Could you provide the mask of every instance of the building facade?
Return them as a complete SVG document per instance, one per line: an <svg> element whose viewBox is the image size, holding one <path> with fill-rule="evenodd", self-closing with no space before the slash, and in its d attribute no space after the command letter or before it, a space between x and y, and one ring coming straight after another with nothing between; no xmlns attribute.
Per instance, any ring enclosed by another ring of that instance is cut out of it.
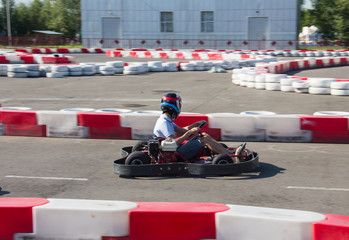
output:
<svg viewBox="0 0 349 240"><path fill-rule="evenodd" d="M293 49L297 46L298 32L299 7L298 0L97 0L81 0L82 38L84 47L123 48L128 48L199 49Z"/></svg>

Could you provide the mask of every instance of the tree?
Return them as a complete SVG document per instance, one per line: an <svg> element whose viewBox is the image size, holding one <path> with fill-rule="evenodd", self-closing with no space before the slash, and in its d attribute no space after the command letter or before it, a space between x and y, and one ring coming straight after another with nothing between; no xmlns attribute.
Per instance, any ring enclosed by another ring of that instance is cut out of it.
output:
<svg viewBox="0 0 349 240"><path fill-rule="evenodd" d="M348 46L349 44L349 1L347 0L336 0L337 4L337 9L338 13L337 24L338 37L341 39L345 39L346 41L346 46Z"/></svg>
<svg viewBox="0 0 349 240"><path fill-rule="evenodd" d="M80 0L55 0L52 4L52 12L51 19L49 23L49 27L57 31L62 32L66 35L70 36L74 36L79 30L81 25L80 14Z"/></svg>
<svg viewBox="0 0 349 240"><path fill-rule="evenodd" d="M336 8L337 7L336 0L312 0L312 2L314 9L312 13L312 15L314 18L314 22L315 24L319 29L322 35L325 40L332 39L334 39L336 34L336 17L337 13Z"/></svg>
<svg viewBox="0 0 349 240"><path fill-rule="evenodd" d="M2 8L0 10L0 15L1 19L0 26L0 35L3 32L7 31L7 15L6 4L6 0L1 0L2 6ZM14 13L15 9L15 5L14 0L7 0L9 1L10 15L12 17Z"/></svg>

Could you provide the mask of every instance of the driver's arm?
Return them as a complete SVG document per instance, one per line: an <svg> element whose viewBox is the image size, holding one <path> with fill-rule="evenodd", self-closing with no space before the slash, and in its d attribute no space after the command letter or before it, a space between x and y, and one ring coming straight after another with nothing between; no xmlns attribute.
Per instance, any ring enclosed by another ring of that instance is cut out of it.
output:
<svg viewBox="0 0 349 240"><path fill-rule="evenodd" d="M182 136L176 137L172 135L171 135L167 137L175 141L177 145L179 145L183 143L183 141L187 140L190 136L197 134L200 130L201 129L197 127L193 127L188 130L183 129L185 128L181 128L177 126L175 126L179 128L178 130L182 131L184 133L182 134L182 133L178 131L181 135ZM176 131L177 133L177 129L175 129Z"/></svg>
<svg viewBox="0 0 349 240"><path fill-rule="evenodd" d="M196 127L200 126L203 122L207 122L204 120L200 120L202 121L198 121L190 125L183 128L180 127L176 125L177 128L175 128L175 131L181 134L182 134L186 133L184 132L187 131L195 127Z"/></svg>

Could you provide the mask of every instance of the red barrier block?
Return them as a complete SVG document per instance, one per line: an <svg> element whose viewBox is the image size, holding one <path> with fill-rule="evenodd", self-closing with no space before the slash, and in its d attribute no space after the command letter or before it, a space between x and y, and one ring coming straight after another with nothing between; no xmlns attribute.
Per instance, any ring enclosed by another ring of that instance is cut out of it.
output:
<svg viewBox="0 0 349 240"><path fill-rule="evenodd" d="M6 110L0 110L0 123L6 124L6 134L10 136L25 136L42 137L46 137L46 125L37 125L36 111L28 111Z"/></svg>
<svg viewBox="0 0 349 240"><path fill-rule="evenodd" d="M299 66L298 61L290 61L290 69L291 71L296 70L300 69L299 68Z"/></svg>
<svg viewBox="0 0 349 240"><path fill-rule="evenodd" d="M41 54L41 50L39 49L33 48L32 51L33 54Z"/></svg>
<svg viewBox="0 0 349 240"><path fill-rule="evenodd" d="M319 69L320 68L324 66L323 64L323 60L321 59L316 59L316 65Z"/></svg>
<svg viewBox="0 0 349 240"><path fill-rule="evenodd" d="M7 64L11 62L5 58L7 57L3 56L0 56L0 64Z"/></svg>
<svg viewBox="0 0 349 240"><path fill-rule="evenodd" d="M340 58L340 65L347 65L348 61L347 58Z"/></svg>
<svg viewBox="0 0 349 240"><path fill-rule="evenodd" d="M94 113L84 112L86 113L80 112L82 113L77 113L78 121L78 126L85 126L89 128L89 137L97 139L131 139L131 128L121 127L121 121L119 113Z"/></svg>
<svg viewBox="0 0 349 240"><path fill-rule="evenodd" d="M211 239L216 239L215 213L230 210L226 205L213 203L196 203L154 202L140 202L138 208L129 211L130 223L130 239L135 240L188 240Z"/></svg>
<svg viewBox="0 0 349 240"><path fill-rule="evenodd" d="M144 56L147 58L152 58L152 56L151 52L146 51L145 53L144 51Z"/></svg>
<svg viewBox="0 0 349 240"><path fill-rule="evenodd" d="M0 123L11 125L25 126L32 125L37 125L36 111L29 111L9 110L0 110Z"/></svg>
<svg viewBox="0 0 349 240"><path fill-rule="evenodd" d="M18 233L29 233L33 232L33 217L32 208L36 206L47 204L49 201L45 199L39 198L0 198L0 240L13 240L13 234Z"/></svg>
<svg viewBox="0 0 349 240"><path fill-rule="evenodd" d="M199 55L199 53L192 53L192 55L193 59L198 60L202 59L201 58Z"/></svg>
<svg viewBox="0 0 349 240"><path fill-rule="evenodd" d="M27 64L33 64L35 63L34 56L31 56L23 55L21 56L20 57L21 61L22 60Z"/></svg>
<svg viewBox="0 0 349 240"><path fill-rule="evenodd" d="M184 54L182 53L176 53L176 58L179 59L184 59Z"/></svg>
<svg viewBox="0 0 349 240"><path fill-rule="evenodd" d="M57 52L60 53L69 53L69 50L66 48L57 48Z"/></svg>
<svg viewBox="0 0 349 240"><path fill-rule="evenodd" d="M113 54L113 57L123 57L122 53L120 52L122 51L116 51L118 52L113 52L114 56Z"/></svg>
<svg viewBox="0 0 349 240"><path fill-rule="evenodd" d="M55 64L66 63L70 63L69 59L67 58L69 57L42 57L42 62L43 60L44 64Z"/></svg>
<svg viewBox="0 0 349 240"><path fill-rule="evenodd" d="M166 54L168 53L163 53L165 52L161 53L160 54L160 58L164 59L168 59L170 57Z"/></svg>
<svg viewBox="0 0 349 240"><path fill-rule="evenodd" d="M85 48L82 48L81 51L83 53L89 53L89 50Z"/></svg>
<svg viewBox="0 0 349 240"><path fill-rule="evenodd" d="M349 143L348 118L343 117L339 116L318 116L311 115L307 116L300 116L301 130L312 130L312 142L323 143Z"/></svg>
<svg viewBox="0 0 349 240"><path fill-rule="evenodd" d="M52 52L50 48L45 48L45 52L48 54L52 54Z"/></svg>
<svg viewBox="0 0 349 240"><path fill-rule="evenodd" d="M95 53L104 53L104 51L102 49L98 48L96 48L95 51Z"/></svg>
<svg viewBox="0 0 349 240"><path fill-rule="evenodd" d="M18 52L27 53L27 50L25 49L15 49L15 52Z"/></svg>
<svg viewBox="0 0 349 240"><path fill-rule="evenodd" d="M138 55L137 54L139 53L135 52L130 52L129 55L130 53L130 57L138 58Z"/></svg>
<svg viewBox="0 0 349 240"><path fill-rule="evenodd" d="M41 137L46 137L46 125L41 125L25 126L7 125L6 126L6 135L11 136L22 136Z"/></svg>
<svg viewBox="0 0 349 240"><path fill-rule="evenodd" d="M327 219L323 221L315 223L314 224L314 240L348 240L349 238L349 216L332 215L328 214L323 214L325 215Z"/></svg>
<svg viewBox="0 0 349 240"><path fill-rule="evenodd" d="M180 114L178 118L176 118L174 122L179 126L181 127L185 127L192 124L193 123L199 121L204 120L208 123L206 125L202 127L202 132L205 132L210 135L216 140L218 141L221 140L221 130L216 128L210 128L209 120L207 116L203 114Z"/></svg>

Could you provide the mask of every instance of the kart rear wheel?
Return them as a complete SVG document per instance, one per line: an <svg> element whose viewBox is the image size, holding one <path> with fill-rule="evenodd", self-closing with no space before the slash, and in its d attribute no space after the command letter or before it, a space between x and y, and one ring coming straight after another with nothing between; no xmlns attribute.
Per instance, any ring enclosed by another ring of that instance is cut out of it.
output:
<svg viewBox="0 0 349 240"><path fill-rule="evenodd" d="M145 141L144 140L137 142L134 146L133 145L132 152L137 151L149 150L148 149L148 141Z"/></svg>
<svg viewBox="0 0 349 240"><path fill-rule="evenodd" d="M127 157L125 161L125 165L137 165L150 164L150 157L145 153L140 151L137 151L133 152Z"/></svg>
<svg viewBox="0 0 349 240"><path fill-rule="evenodd" d="M233 163L233 161L231 157L229 155L225 154L220 154L216 155L213 159L212 164L229 164Z"/></svg>

